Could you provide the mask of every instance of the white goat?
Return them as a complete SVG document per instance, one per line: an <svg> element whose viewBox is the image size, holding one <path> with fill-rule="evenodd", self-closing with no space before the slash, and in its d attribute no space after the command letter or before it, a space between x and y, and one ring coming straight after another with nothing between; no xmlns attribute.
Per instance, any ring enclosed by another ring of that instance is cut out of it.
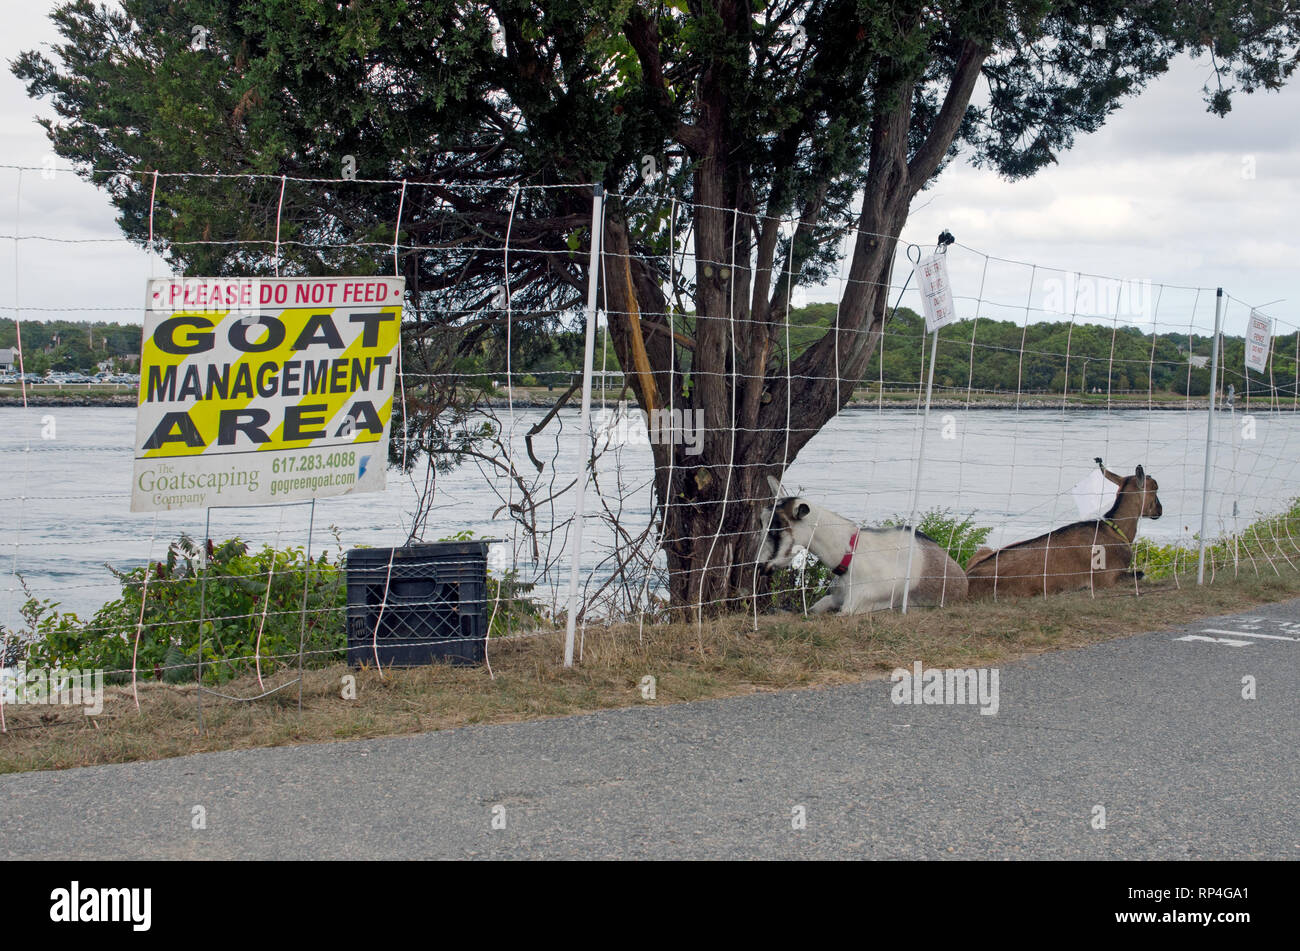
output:
<svg viewBox="0 0 1300 951"><path fill-rule="evenodd" d="M812 605L811 614L837 610L848 615L900 607L908 568L909 546L913 537L910 528L863 529L847 519L799 497L781 497L779 481L768 476L775 498L773 506L762 511L763 524L769 527L760 547L758 560L765 576L792 563L797 547L805 548L830 568L835 576L828 594ZM939 544L917 531L912 558L909 603L939 605L966 598L968 580L960 567Z"/></svg>

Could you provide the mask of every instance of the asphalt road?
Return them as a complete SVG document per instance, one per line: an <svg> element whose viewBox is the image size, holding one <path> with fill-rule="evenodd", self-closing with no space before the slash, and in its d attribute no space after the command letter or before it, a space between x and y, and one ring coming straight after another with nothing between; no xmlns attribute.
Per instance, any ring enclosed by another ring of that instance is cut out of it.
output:
<svg viewBox="0 0 1300 951"><path fill-rule="evenodd" d="M1052 858L1300 858L1300 601L1001 666L997 715L980 715L977 705L895 705L890 681L677 705L651 704L593 715L384 739L193 756L163 761L0 777L0 858ZM1243 676L1256 678L1257 699L1243 699ZM202 807L207 828L194 829L195 807Z"/></svg>

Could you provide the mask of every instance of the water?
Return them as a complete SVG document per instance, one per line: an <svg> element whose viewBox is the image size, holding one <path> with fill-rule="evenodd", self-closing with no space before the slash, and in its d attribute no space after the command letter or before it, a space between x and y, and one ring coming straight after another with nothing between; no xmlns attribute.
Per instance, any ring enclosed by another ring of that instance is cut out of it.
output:
<svg viewBox="0 0 1300 951"><path fill-rule="evenodd" d="M919 508L946 507L995 528L990 542L1004 544L1079 518L1070 489L1094 467L1093 456L1126 475L1139 463L1159 482L1164 518L1141 523L1141 535L1158 541L1191 544L1200 520L1206 413L1202 411L1082 411L934 410L930 419ZM201 510L136 515L129 511L134 411L128 408L0 409L0 572L4 577L0 622L14 627L22 597L12 576L20 573L35 594L85 616L120 591L105 562L121 569L165 556L167 543L183 532L200 539L206 514ZM852 518L871 523L910 511L920 419L912 409L844 411L806 447L785 477L785 487ZM1218 414L1210 510L1211 535L1239 530L1260 515L1281 511L1300 490L1300 416L1255 407L1252 434L1242 412ZM510 541L522 575L539 579L547 600L563 595L568 577L566 534L573 503L571 490L539 521L558 530L536 563L520 530L499 509L521 496L504 474L472 462L440 476L425 538L432 541L465 530ZM410 479L390 472L387 492L318 501L312 550L334 558L341 546L400 544L406 540L419 492ZM569 485L578 470L577 411L563 410L535 443L537 456L547 464L540 476L526 456L523 436L544 411L517 410L510 442L516 465L540 495ZM649 450L642 445L608 451L598 470L601 494L635 535L645 527L651 512ZM212 537L239 536L257 544L303 545L307 538L308 506L212 511ZM594 515L585 522L584 565L589 568L613 549L613 535ZM588 490L588 512L599 511L599 500ZM41 436L52 420L55 439Z"/></svg>

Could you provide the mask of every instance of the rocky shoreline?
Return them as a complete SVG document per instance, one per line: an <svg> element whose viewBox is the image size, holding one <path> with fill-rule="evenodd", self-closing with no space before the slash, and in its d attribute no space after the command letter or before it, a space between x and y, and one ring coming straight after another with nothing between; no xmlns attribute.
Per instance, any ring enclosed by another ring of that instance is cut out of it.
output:
<svg viewBox="0 0 1300 951"><path fill-rule="evenodd" d="M67 390L50 392L46 387L28 390L27 407L135 407L137 396L130 392L111 394L98 393L90 394ZM969 402L947 398L937 398L932 401L932 410L963 410L967 409L1060 411L1063 407L1060 399L1035 396L1021 399L1018 408L1014 400L977 398ZM1207 410L1208 402L1204 397L1178 401L1153 401L1150 405L1140 400L1115 400L1108 406L1104 403L1066 403L1064 409L1071 411L1139 411L1143 410L1170 411ZM914 400L864 398L851 401L845 410L875 410L879 408L914 412L918 405ZM542 398L529 394L516 396L512 405L518 409L551 409L558 393ZM0 407L20 407L24 405L20 393L0 393ZM503 397L494 397L485 401L486 405L495 409L505 409L511 404ZM1294 405L1280 403L1278 410L1296 409ZM1261 409L1268 408L1267 399L1261 398L1257 403ZM579 402L571 397L568 405L576 408ZM1244 409L1244 401L1238 403L1237 409ZM1221 403L1220 409L1228 408Z"/></svg>
<svg viewBox="0 0 1300 951"><path fill-rule="evenodd" d="M138 404L136 394L132 392L113 394L90 394L68 391L44 392L45 388L28 389L26 405L30 407L134 407ZM25 404L20 393L0 393L0 406L9 407L21 407Z"/></svg>
<svg viewBox="0 0 1300 951"><path fill-rule="evenodd" d="M934 398L931 403L932 410L977 409L1008 410L1062 410L1061 399L1033 397L1021 399L1018 407L1014 400L978 398L968 402L946 398ZM1108 406L1103 403L1065 403L1065 410L1092 411L1102 410L1121 411L1180 411L1208 409L1208 401L1204 397L1189 400L1160 402L1155 400L1149 405L1143 401L1114 401ZM881 401L877 399L854 399L846 406L845 410L875 410L879 408L914 412L919 404L914 400L906 401L894 398ZM514 398L513 405L517 409L549 409L555 404L553 399L543 400L525 396ZM506 408L511 404L504 398L490 398L484 404L493 408ZM572 398L567 405L577 407L579 402ZM1228 408L1221 401L1219 409ZM1281 409L1292 409L1290 405Z"/></svg>

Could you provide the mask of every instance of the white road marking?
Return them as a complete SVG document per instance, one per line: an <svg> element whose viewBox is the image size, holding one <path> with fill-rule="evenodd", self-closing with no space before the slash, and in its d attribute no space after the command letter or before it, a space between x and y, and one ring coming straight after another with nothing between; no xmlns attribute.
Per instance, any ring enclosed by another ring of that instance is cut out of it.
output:
<svg viewBox="0 0 1300 951"><path fill-rule="evenodd" d="M1237 640L1229 638L1221 638L1211 637L1194 634L1192 634L1174 639L1178 641L1196 641L1225 644L1236 647L1245 646L1251 646L1253 642L1249 641Z"/></svg>
<svg viewBox="0 0 1300 951"><path fill-rule="evenodd" d="M1300 637L1289 637L1278 635L1259 633L1252 631L1236 631L1212 629L1203 629L1203 633L1212 634L1224 634L1245 637L1254 637L1289 641L1296 642L1300 642Z"/></svg>

